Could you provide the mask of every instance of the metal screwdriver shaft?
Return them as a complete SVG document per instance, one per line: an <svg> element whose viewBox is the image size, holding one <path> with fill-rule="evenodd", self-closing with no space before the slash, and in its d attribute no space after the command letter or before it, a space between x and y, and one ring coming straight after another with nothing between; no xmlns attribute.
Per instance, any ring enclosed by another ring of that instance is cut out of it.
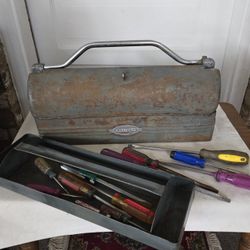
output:
<svg viewBox="0 0 250 250"><path fill-rule="evenodd" d="M101 214L106 215L104 216L110 217L121 222L130 224L141 229L145 231L145 228L142 227L136 223L132 221L131 220L131 216L130 216L122 211L117 210L116 206L115 208L110 206L110 204L108 205L104 205L106 204L101 205L99 209L81 200L76 200L75 202L76 204Z"/></svg>
<svg viewBox="0 0 250 250"><path fill-rule="evenodd" d="M49 165L46 161L46 160L40 157L36 158L34 162L37 167L41 172L49 177L49 178L54 180L65 192L69 194L69 191L60 183L56 177L56 173L52 171L52 170Z"/></svg>
<svg viewBox="0 0 250 250"><path fill-rule="evenodd" d="M226 182L238 187L246 189L250 189L250 176L242 173L238 174L239 173L228 173L218 170L220 171L210 171L202 169L198 169L193 167L180 164L170 163L166 163L166 166L169 166L174 168L178 168L187 169L191 171L197 172L208 175L212 176L219 182Z"/></svg>
<svg viewBox="0 0 250 250"><path fill-rule="evenodd" d="M115 185L100 178L93 174L91 174L91 179L92 183L94 183L96 182L101 184L111 189L124 195L138 202L147 207L151 207L151 204L145 200ZM72 173L79 177L84 179L88 179L89 173L89 172L77 169L64 165L60 165L61 169L62 169L67 172Z"/></svg>
<svg viewBox="0 0 250 250"><path fill-rule="evenodd" d="M191 152L186 152L178 150L169 150L165 149L165 151L169 151L170 157L171 158L174 160L187 164L201 168L205 168L205 166L207 166L215 168L219 170L222 170L234 173L238 173L239 172L233 169L224 168L224 167L213 164L207 162L207 159L202 158L198 157ZM151 147L139 145L130 144L128 148L146 149L153 150L158 150L163 151L163 149L161 148L155 147ZM213 157L215 158L210 157L210 159L215 159L216 159L216 156ZM219 154L217 153L217 160L219 159L218 156ZM212 155L212 151L210 152L209 150L211 156ZM221 151L219 152L224 152L224 154L227 154L223 151ZM200 150L203 151L205 151L205 149ZM238 154L242 153L243 154L244 153L240 152ZM238 162L237 165L239 165Z"/></svg>
<svg viewBox="0 0 250 250"><path fill-rule="evenodd" d="M137 149L144 149L149 150L164 151L169 152L171 155L171 152L180 152L178 153L197 155L202 158L205 159L215 160L224 163L230 163L228 164L243 166L248 164L249 160L249 155L246 153L241 151L235 150L212 150L204 149L204 148L199 151L193 151L169 148L165 147L160 147L152 146L137 144L131 144L128 146Z"/></svg>
<svg viewBox="0 0 250 250"><path fill-rule="evenodd" d="M143 230L145 230L146 229L142 227L136 223L132 221L131 220L131 216L128 215L120 212L117 210L105 205L102 205L100 208L100 212L105 215L122 222L127 223L128 223L139 228Z"/></svg>
<svg viewBox="0 0 250 250"><path fill-rule="evenodd" d="M133 149L129 147L124 148L124 149L122 154L112 150L108 149L102 150L101 153L108 156L115 158L117 158L121 160L128 161L141 165L156 169L160 169L167 172L172 175L184 177L189 179L195 183L197 191L217 198L224 201L229 202L230 202L230 199L224 195L219 192L219 190L211 186L201 182L199 182L182 174L164 166L158 161L150 158L144 154Z"/></svg>
<svg viewBox="0 0 250 250"><path fill-rule="evenodd" d="M94 198L111 207L120 211L121 212L125 212L135 218L145 223L150 224L152 223L154 216L154 212L147 208L128 198L124 198L118 193L110 194L105 191L95 187L84 181L80 179L76 176L70 173L66 172L59 172L58 178L61 182L69 188L80 194L83 194L90 198ZM111 203L106 201L96 194L96 191L100 192L110 199Z"/></svg>

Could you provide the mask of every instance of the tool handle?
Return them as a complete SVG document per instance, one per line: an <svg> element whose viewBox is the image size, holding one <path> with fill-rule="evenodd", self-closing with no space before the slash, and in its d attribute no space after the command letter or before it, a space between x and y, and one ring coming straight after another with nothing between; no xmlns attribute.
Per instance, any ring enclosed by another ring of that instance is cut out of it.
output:
<svg viewBox="0 0 250 250"><path fill-rule="evenodd" d="M120 47L133 47L150 46L158 48L173 59L178 62L182 64L191 65L203 65L205 69L206 68L214 68L215 64L214 60L205 56L204 56L200 59L194 60L190 60L184 59L178 55L173 51L170 49L165 45L159 42L152 40L126 40L122 41L105 41L95 42L89 43L84 45L80 48L69 58L63 64L55 65L34 64L32 67L33 72L42 72L43 70L52 69L57 69L64 68L69 66L76 60L85 52L90 49L97 48Z"/></svg>
<svg viewBox="0 0 250 250"><path fill-rule="evenodd" d="M150 158L146 155L142 153L137 151L130 147L125 147L122 151L122 155L123 155L131 159L137 163L137 164L149 166L150 168L157 169L159 165L159 161L158 160L154 160Z"/></svg>
<svg viewBox="0 0 250 250"><path fill-rule="evenodd" d="M51 177L51 179L55 177L56 177L56 173L51 170L51 168L46 160L40 157L39 157L35 159L34 163L37 168L44 174L49 176L50 179Z"/></svg>
<svg viewBox="0 0 250 250"><path fill-rule="evenodd" d="M249 175L241 174L227 173L222 171L218 171L215 176L216 180L220 182L226 182L241 188L250 189L250 177Z"/></svg>
<svg viewBox="0 0 250 250"><path fill-rule="evenodd" d="M201 149L199 155L204 158L206 159L210 159L219 161L236 165L247 165L249 161L249 156L247 153L239 151L233 150L213 150Z"/></svg>
<svg viewBox="0 0 250 250"><path fill-rule="evenodd" d="M173 159L177 161L179 161L190 165L197 166L201 168L204 168L205 166L205 160L190 154L185 153L180 151L171 151L170 156Z"/></svg>
<svg viewBox="0 0 250 250"><path fill-rule="evenodd" d="M100 153L104 155L112 157L118 159L134 163L137 163L137 161L135 161L132 159L128 157L127 156L117 152L116 151L105 148L103 149L102 149Z"/></svg>
<svg viewBox="0 0 250 250"><path fill-rule="evenodd" d="M134 217L143 222L151 225L154 217L154 212L151 210L147 208L146 208L139 204L135 202L130 199L123 199L118 192L112 197L112 204L120 208L126 212L133 217Z"/></svg>
<svg viewBox="0 0 250 250"><path fill-rule="evenodd" d="M36 184L28 184L27 186L38 191L52 195L59 196L61 194L61 190L59 189L49 187L44 185Z"/></svg>
<svg viewBox="0 0 250 250"><path fill-rule="evenodd" d="M111 216L110 217L119 221L127 223L131 218L131 216L125 213L123 213L108 206L104 204L102 206L101 204L100 211L101 213L107 216Z"/></svg>
<svg viewBox="0 0 250 250"><path fill-rule="evenodd" d="M205 184L194 180L184 175L180 174L180 173L167 168L160 168L160 169L169 173L176 176L179 176L190 179L190 181L194 181L194 182L197 186L216 193L219 191L217 190L211 186ZM137 164L146 166L145 165L144 163L142 164L140 162L136 162ZM117 158L114 155L112 156L115 158ZM157 165L160 167L161 165L162 164Z"/></svg>
<svg viewBox="0 0 250 250"><path fill-rule="evenodd" d="M78 193L83 194L89 197L90 198L92 198L96 190L91 186L87 183L81 180L72 174L64 172L61 172L58 176L58 180L63 184L73 190Z"/></svg>
<svg viewBox="0 0 250 250"><path fill-rule="evenodd" d="M96 175L84 170L80 170L79 172L81 172L79 173L90 181L90 183L95 184L96 180L97 180L97 176Z"/></svg>

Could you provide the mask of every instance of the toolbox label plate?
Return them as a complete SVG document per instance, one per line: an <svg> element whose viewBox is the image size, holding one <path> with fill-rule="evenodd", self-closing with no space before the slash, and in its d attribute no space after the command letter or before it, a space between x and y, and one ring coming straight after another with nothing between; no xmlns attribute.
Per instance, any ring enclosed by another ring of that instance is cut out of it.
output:
<svg viewBox="0 0 250 250"><path fill-rule="evenodd" d="M138 133L142 131L142 128L136 127L138 126L130 125L120 125L118 126L117 126L109 130L109 132L116 135L125 136L130 136Z"/></svg>

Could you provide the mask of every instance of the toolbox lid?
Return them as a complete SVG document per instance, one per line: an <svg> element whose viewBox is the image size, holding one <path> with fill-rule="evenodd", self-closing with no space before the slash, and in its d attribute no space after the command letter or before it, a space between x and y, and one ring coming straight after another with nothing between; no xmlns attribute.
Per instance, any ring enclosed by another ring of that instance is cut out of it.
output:
<svg viewBox="0 0 250 250"><path fill-rule="evenodd" d="M117 67L95 68L79 68L55 69L48 70L38 73L31 73L28 82L28 92L31 111L35 118L42 119L69 118L88 117L132 116L158 114L205 115L215 112L218 104L220 91L220 74L218 69L206 69L201 66L146 66L144 67Z"/></svg>

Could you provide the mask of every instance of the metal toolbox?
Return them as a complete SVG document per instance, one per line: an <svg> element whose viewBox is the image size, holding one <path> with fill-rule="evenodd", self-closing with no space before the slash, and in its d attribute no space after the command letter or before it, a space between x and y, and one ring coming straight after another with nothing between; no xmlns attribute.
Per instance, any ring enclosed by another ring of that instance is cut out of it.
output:
<svg viewBox="0 0 250 250"><path fill-rule="evenodd" d="M13 144L10 148L0 155L0 185L4 187L72 214L79 217L107 228L158 249L162 249L171 250L178 249L191 203L193 195L194 184L186 179L175 177L161 171L157 171L138 165L95 153L52 140L42 138L32 135L26 135ZM76 166L80 168L107 178L112 179L114 176L121 181L126 181L126 187L135 192L139 189L139 193L145 197L151 202L155 201L156 206L155 215L152 225L148 229L142 230L130 225L122 223L101 214L75 204L74 202L36 191L25 185L30 182L45 183L52 186L54 182L40 172L34 165L34 159L38 156L43 157L49 160L55 164L62 163L71 166Z"/></svg>
<svg viewBox="0 0 250 250"><path fill-rule="evenodd" d="M75 143L104 143L185 141L201 141L210 140L212 135L215 121L215 114L219 99L220 91L220 71L214 68L214 60L203 56L200 60L186 60L180 57L163 44L155 41L138 41L101 42L91 43L83 46L70 58L64 64L51 66L40 64L34 65L28 81L28 94L31 111L35 119L40 134L62 140L66 140ZM178 62L186 65L176 66L102 67L66 68L88 49L108 47L120 47L124 46L153 46L158 48Z"/></svg>

